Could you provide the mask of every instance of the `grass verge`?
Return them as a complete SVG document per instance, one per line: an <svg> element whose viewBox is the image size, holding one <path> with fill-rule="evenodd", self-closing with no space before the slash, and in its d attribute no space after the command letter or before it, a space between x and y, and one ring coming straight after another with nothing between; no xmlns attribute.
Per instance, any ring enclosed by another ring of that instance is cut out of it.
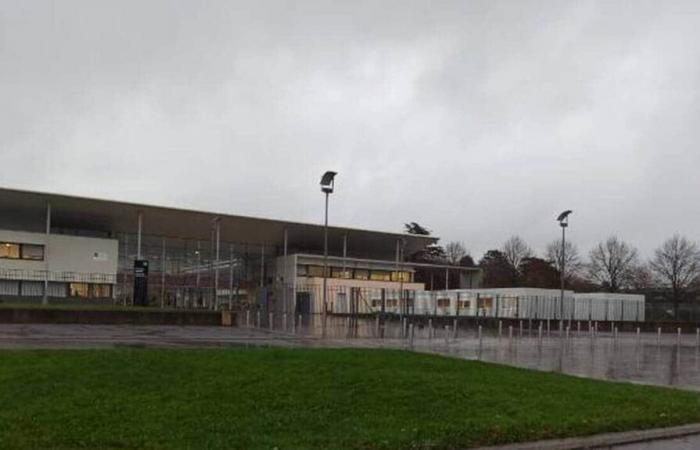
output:
<svg viewBox="0 0 700 450"><path fill-rule="evenodd" d="M141 449L230 448L378 449L411 448L456 448L674 425L700 421L700 394L678 390L596 381L475 362L398 351L372 350L274 349L187 350L139 349L40 351L0 351L0 447L16 449L41 448L137 448Z"/></svg>

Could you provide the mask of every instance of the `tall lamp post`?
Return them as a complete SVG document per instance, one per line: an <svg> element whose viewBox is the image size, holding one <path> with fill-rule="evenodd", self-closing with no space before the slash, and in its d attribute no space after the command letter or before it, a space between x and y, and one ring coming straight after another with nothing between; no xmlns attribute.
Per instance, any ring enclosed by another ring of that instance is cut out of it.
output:
<svg viewBox="0 0 700 450"><path fill-rule="evenodd" d="M334 179L338 172L328 171L323 174L320 184L321 186L321 190L325 195L325 205L324 228L324 246L323 269L323 285L322 304L323 308L322 313L322 334L325 338L326 330L327 298L327 286L328 266L327 262L328 256L328 214L329 196L334 190Z"/></svg>
<svg viewBox="0 0 700 450"><path fill-rule="evenodd" d="M565 279L566 262L565 237L566 239L565 233L568 226L568 217L574 211L570 210L566 210L559 215L557 219L562 229L562 241L561 256L560 279L561 284L560 303L560 333L562 329L564 317L564 301Z"/></svg>

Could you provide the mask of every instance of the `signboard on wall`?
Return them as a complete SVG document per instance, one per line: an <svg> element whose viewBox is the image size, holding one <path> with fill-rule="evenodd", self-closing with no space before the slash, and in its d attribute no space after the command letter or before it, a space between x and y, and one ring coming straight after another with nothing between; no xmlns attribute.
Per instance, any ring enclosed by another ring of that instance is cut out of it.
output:
<svg viewBox="0 0 700 450"><path fill-rule="evenodd" d="M133 306L146 306L148 303L148 295L147 291L148 279L148 260L134 260L134 279L133 302Z"/></svg>

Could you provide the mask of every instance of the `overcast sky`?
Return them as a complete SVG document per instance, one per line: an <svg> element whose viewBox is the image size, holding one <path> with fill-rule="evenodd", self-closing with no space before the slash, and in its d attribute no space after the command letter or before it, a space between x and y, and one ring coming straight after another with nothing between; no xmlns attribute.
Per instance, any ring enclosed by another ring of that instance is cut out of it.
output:
<svg viewBox="0 0 700 450"><path fill-rule="evenodd" d="M574 209L569 236L583 251L612 233L637 245L645 256L674 231L700 241L700 1L662 1L354 1L56 1L0 0L0 186L313 222L322 221L323 200L317 181L326 168L339 171L331 206L332 224L400 232L405 221L417 221L445 240L462 240L476 257L517 233L538 250L560 234L554 217L563 209Z"/></svg>

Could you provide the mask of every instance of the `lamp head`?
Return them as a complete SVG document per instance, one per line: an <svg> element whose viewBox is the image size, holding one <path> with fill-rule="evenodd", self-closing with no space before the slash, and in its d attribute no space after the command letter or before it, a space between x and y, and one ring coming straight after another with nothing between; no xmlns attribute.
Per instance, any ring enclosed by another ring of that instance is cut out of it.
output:
<svg viewBox="0 0 700 450"><path fill-rule="evenodd" d="M567 210L563 212L557 217L557 221L561 223L559 224L563 227L566 227L568 224L568 219L569 215L574 211L571 210Z"/></svg>
<svg viewBox="0 0 700 450"><path fill-rule="evenodd" d="M323 175L320 183L322 192L329 194L333 192L334 188L334 179L338 172L330 171L326 171Z"/></svg>

